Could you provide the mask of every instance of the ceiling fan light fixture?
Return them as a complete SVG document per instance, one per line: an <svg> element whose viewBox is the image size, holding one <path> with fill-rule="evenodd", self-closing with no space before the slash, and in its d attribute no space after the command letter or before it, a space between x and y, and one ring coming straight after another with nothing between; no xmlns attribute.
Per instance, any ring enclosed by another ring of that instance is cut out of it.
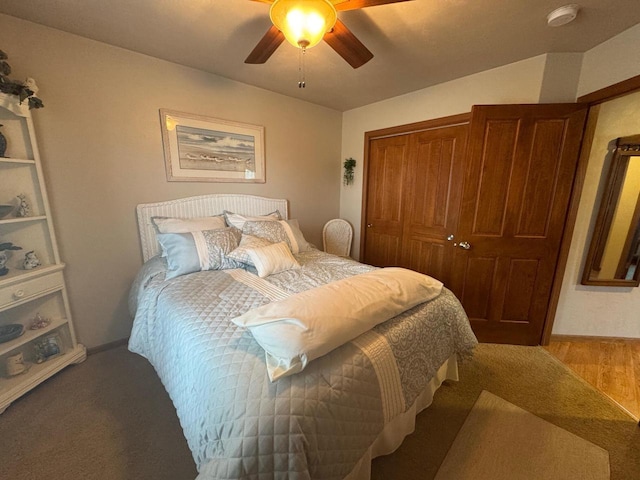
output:
<svg viewBox="0 0 640 480"><path fill-rule="evenodd" d="M310 48L318 44L327 32L333 28L337 20L337 13L335 8L329 0L275 0L270 9L270 16L273 23L284 35L287 41L298 48Z"/></svg>

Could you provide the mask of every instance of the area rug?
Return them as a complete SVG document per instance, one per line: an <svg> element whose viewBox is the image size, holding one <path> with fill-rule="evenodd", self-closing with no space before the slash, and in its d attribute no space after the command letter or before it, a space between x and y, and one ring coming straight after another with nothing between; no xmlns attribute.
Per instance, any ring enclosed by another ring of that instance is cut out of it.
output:
<svg viewBox="0 0 640 480"><path fill-rule="evenodd" d="M482 344L475 349L474 357L460 364L460 382L447 382L436 393L433 404L418 416L415 430L393 454L373 459L372 480L426 480L434 478L462 426L482 391L486 390L515 405L608 451L611 471L611 480L640 479L640 428L636 421L609 399L571 371L543 348L504 345Z"/></svg>
<svg viewBox="0 0 640 480"><path fill-rule="evenodd" d="M609 455L607 451L508 402L484 389L458 433L434 480L563 480L571 478L586 480L610 480Z"/></svg>

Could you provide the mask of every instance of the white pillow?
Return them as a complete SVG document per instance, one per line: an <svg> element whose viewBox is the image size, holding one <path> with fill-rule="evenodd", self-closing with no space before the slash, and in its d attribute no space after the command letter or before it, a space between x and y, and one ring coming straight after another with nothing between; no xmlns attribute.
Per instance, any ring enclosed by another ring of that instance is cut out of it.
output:
<svg viewBox="0 0 640 480"><path fill-rule="evenodd" d="M298 245L299 252L305 252L313 249L313 247L308 243L299 227L299 223L297 219L290 219L285 221L289 226L294 237Z"/></svg>
<svg viewBox="0 0 640 480"><path fill-rule="evenodd" d="M228 226L232 226L242 230L245 222L248 221L276 221L281 220L281 213L277 210L267 215L261 216L247 216L230 212L225 210L224 215L226 222Z"/></svg>
<svg viewBox="0 0 640 480"><path fill-rule="evenodd" d="M271 381L299 372L311 361L324 355L362 334L377 325L417 305L436 298L441 293L443 284L437 280L422 274L401 268L386 268L350 277L292 295L286 299L270 303L249 311L232 320L236 325L250 329L254 338L265 350L267 370Z"/></svg>
<svg viewBox="0 0 640 480"><path fill-rule="evenodd" d="M263 247L248 249L247 252L253 264L256 268L258 272L258 276L262 278L269 275L292 269L298 269L300 266L293 256L289 248L285 242L278 243Z"/></svg>
<svg viewBox="0 0 640 480"><path fill-rule="evenodd" d="M238 262L249 265L253 265L252 261L248 253L249 249L259 248L271 245L272 243L267 240L250 235L242 235L238 248L229 253L228 257Z"/></svg>
<svg viewBox="0 0 640 480"><path fill-rule="evenodd" d="M159 233L188 233L198 231L222 229L227 227L223 214L217 216L191 218L152 217L151 220L157 229Z"/></svg>

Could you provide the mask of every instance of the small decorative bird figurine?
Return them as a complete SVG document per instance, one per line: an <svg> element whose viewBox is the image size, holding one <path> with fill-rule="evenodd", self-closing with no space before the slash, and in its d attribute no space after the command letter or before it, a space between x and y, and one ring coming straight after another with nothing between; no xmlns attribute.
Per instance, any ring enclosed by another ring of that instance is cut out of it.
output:
<svg viewBox="0 0 640 480"><path fill-rule="evenodd" d="M39 89L34 79L30 77L27 77L24 82L24 86L33 92L33 95L36 95L38 93Z"/></svg>

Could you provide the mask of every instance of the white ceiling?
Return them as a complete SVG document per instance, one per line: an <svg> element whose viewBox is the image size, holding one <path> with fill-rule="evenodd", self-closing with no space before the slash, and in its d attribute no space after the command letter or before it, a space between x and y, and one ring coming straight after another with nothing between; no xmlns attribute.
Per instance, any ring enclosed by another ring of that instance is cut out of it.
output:
<svg viewBox="0 0 640 480"><path fill-rule="evenodd" d="M364 105L484 70L548 52L583 52L640 22L640 0L580 0L581 11L574 23L558 28L546 27L546 16L552 10L565 4L565 0L417 0L339 13L339 17L374 54L375 58L356 71L324 43L309 50L306 57L306 89L298 89L298 50L284 42L265 65L245 65L244 60L269 27L268 4L244 0L0 0L0 12L89 38L205 71L342 111Z"/></svg>

